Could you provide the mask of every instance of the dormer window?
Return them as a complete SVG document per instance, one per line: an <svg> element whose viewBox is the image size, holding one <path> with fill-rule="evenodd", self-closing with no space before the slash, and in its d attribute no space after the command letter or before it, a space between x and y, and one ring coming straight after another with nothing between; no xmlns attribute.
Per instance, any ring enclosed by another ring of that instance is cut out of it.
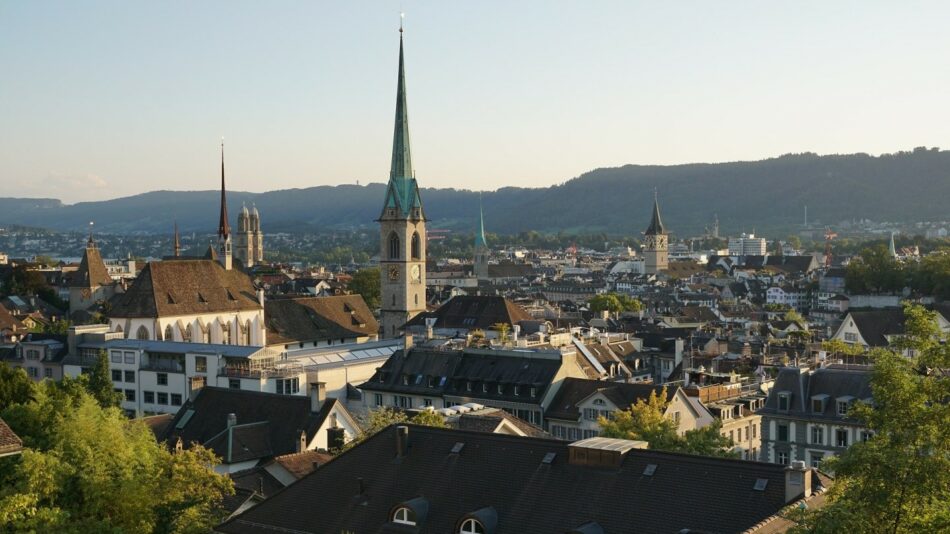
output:
<svg viewBox="0 0 950 534"><path fill-rule="evenodd" d="M503 386L502 384L498 384L497 387L497 392L499 395L503 394Z"/></svg>
<svg viewBox="0 0 950 534"><path fill-rule="evenodd" d="M816 395L812 397L812 409L813 413L817 414L821 414L825 412L828 395L821 394L823 395Z"/></svg>
<svg viewBox="0 0 950 534"><path fill-rule="evenodd" d="M604 400L602 399L594 399L593 402L594 405L601 406L605 406L606 404Z"/></svg>
<svg viewBox="0 0 950 534"><path fill-rule="evenodd" d="M788 412L790 408L791 400L791 392L787 391L782 391L777 393L778 406L778 410L782 412Z"/></svg>
<svg viewBox="0 0 950 534"><path fill-rule="evenodd" d="M837 415L842 417L846 416L851 404L853 397L849 396L845 396L843 397L839 397L836 399L837 403Z"/></svg>
<svg viewBox="0 0 950 534"><path fill-rule="evenodd" d="M533 387L531 388L530 389L530 396L533 398L537 396L537 388Z"/></svg>
<svg viewBox="0 0 950 534"><path fill-rule="evenodd" d="M520 394L520 386L516 385L515 385L513 389L513 393L515 396L519 396Z"/></svg>
<svg viewBox="0 0 950 534"><path fill-rule="evenodd" d="M398 524L416 526L416 514L407 507L400 507L395 510L392 517L392 522Z"/></svg>
<svg viewBox="0 0 950 534"><path fill-rule="evenodd" d="M489 388L487 383L483 383L482 386L482 391L483 393L487 393Z"/></svg>
<svg viewBox="0 0 950 534"><path fill-rule="evenodd" d="M485 534L486 532L484 526L478 521L474 519L466 519L461 525L459 530L459 534Z"/></svg>

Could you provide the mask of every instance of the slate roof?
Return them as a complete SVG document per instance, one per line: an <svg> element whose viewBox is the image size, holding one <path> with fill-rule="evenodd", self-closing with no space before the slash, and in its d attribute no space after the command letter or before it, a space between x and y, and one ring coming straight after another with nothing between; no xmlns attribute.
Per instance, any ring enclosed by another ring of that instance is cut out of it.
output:
<svg viewBox="0 0 950 534"><path fill-rule="evenodd" d="M503 297L495 296L460 295L454 297L433 312L427 312L418 315L408 322L406 326L425 326L425 318L436 318L435 328L486 329L497 323L506 323L510 325L515 325L522 321L530 321L534 318L523 308Z"/></svg>
<svg viewBox="0 0 950 534"><path fill-rule="evenodd" d="M2 419L0 419L0 455L5 455L19 453L22 449L22 441Z"/></svg>
<svg viewBox="0 0 950 534"><path fill-rule="evenodd" d="M549 433L536 426L501 409L493 408L487 408L461 414L451 426L460 430L492 433L504 422L508 422L529 437L548 438L552 437Z"/></svg>
<svg viewBox="0 0 950 534"><path fill-rule="evenodd" d="M310 412L310 396L284 395L208 386L201 389L195 398L185 403L168 426L161 439L172 447L180 437L186 449L193 443L203 444L211 449L227 463L287 454L296 451L301 431L305 431L309 442L338 400L329 397L318 412ZM227 429L227 417L232 413L236 415L237 426Z"/></svg>
<svg viewBox="0 0 950 534"><path fill-rule="evenodd" d="M407 454L395 460L395 426L384 430L254 508L216 527L218 533L261 533L394 532L443 533L457 531L458 522L480 509L497 520L493 533L562 533L594 521L606 532L672 533L687 529L706 532L740 532L777 513L785 504L785 467L775 464L685 455L633 448L622 457L619 469L569 464L569 442L432 428L409 425ZM389 522L394 507L422 495L426 511L418 527L398 528ZM763 491L753 490L758 478L767 481ZM643 474L648 465L656 466L651 476ZM670 506L672 498L689 506ZM463 444L457 453L450 452L458 444ZM360 479L365 492L358 493Z"/></svg>
<svg viewBox="0 0 950 534"><path fill-rule="evenodd" d="M545 413L545 418L551 418L564 420L577 421L581 415L577 404L599 391L619 408L624 409L642 399L646 401L654 390L659 396L665 387L648 384L625 383L573 378L565 378ZM671 400L675 394L678 387L668 387L666 393L666 399Z"/></svg>
<svg viewBox="0 0 950 534"><path fill-rule="evenodd" d="M266 300L265 305L268 344L279 344L315 341L377 335L379 328L378 323L360 295L341 295L343 296L311 297Z"/></svg>
<svg viewBox="0 0 950 534"><path fill-rule="evenodd" d="M509 401L523 403L539 403L561 366L561 358L543 358L513 351L466 349L462 351L444 351L415 347L407 351L397 351L387 361L369 380L357 387L366 390L434 396L447 395ZM537 388L535 397L530 396L530 387ZM515 396L515 386L520 386L519 394ZM500 384L502 392L497 391Z"/></svg>
<svg viewBox="0 0 950 534"><path fill-rule="evenodd" d="M880 309L876 310L852 311L848 313L861 334L862 338L872 347L885 347L889 345L887 336L894 335L900 335L904 333L904 314L902 309Z"/></svg>
<svg viewBox="0 0 950 534"><path fill-rule="evenodd" d="M126 292L115 296L112 300L112 309L108 317L161 317L223 312L232 312L261 309L256 290L247 274L237 270L227 270L214 260L178 260L149 261Z"/></svg>
<svg viewBox="0 0 950 534"><path fill-rule="evenodd" d="M867 369L853 369L821 368L811 372L792 367L781 368L763 408L758 412L764 414L786 414L790 417L809 419L844 420L845 418L837 414L836 397L853 397L856 401L872 398L871 384L871 372ZM778 392L791 391L791 402L788 412L778 412ZM811 398L816 395L828 395L828 402L826 402L822 413L814 413Z"/></svg>
<svg viewBox="0 0 950 534"><path fill-rule="evenodd" d="M90 288L112 284L113 280L110 276L102 258L99 249L95 247L87 247L84 253L78 270L70 274L69 287L85 287Z"/></svg>

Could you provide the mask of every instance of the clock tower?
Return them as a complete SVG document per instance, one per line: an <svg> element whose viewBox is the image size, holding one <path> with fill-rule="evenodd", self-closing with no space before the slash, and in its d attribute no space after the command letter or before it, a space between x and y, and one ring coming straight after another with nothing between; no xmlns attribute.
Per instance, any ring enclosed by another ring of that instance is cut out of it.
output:
<svg viewBox="0 0 950 534"><path fill-rule="evenodd" d="M400 45L394 134L391 170L382 212L378 220L380 227L381 332L384 339L401 336L403 325L414 316L424 311L426 304L425 278L426 258L426 221L417 183L412 169L406 96L403 45L403 31L400 27Z"/></svg>
<svg viewBox="0 0 950 534"><path fill-rule="evenodd" d="M655 274L668 268L668 234L662 222L659 210L657 197L655 191L653 212L650 225L644 234L644 244L645 272L648 274Z"/></svg>

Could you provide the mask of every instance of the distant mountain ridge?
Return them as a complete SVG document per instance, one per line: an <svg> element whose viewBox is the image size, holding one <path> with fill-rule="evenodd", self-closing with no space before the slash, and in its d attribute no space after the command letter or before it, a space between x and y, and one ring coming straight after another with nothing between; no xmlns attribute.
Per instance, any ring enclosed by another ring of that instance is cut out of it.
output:
<svg viewBox="0 0 950 534"><path fill-rule="evenodd" d="M542 188L508 187L482 194L487 231L506 235L526 231L625 234L639 235L648 225L654 186L658 193L664 224L679 235L699 233L718 214L723 232L782 230L802 222L806 204L810 220L832 224L845 219L864 218L893 221L946 220L950 211L950 151L918 148L913 151L879 156L797 154L751 162L661 166L639 165L596 169L559 185ZM218 191L156 191L124 198L66 205L59 200L0 198L0 225L20 224L64 231L84 231L93 220L98 231L114 233L170 233L175 220L183 232L214 233L218 211ZM326 230L374 226L386 191L384 184L323 186L258 193L228 192L229 213L235 218L242 203L255 204L260 209L264 233ZM431 226L471 232L477 224L479 193L465 189L422 189L422 197Z"/></svg>

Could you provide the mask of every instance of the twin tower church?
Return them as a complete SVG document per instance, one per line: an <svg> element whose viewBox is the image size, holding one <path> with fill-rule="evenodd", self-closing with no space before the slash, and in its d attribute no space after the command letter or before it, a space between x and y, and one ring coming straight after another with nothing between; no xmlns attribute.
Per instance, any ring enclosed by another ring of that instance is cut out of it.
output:
<svg viewBox="0 0 950 534"><path fill-rule="evenodd" d="M400 27L399 60L391 169L384 202L378 221L380 228L380 255L381 303L380 324L382 337L397 337L405 323L426 309L426 219L418 184L412 167L407 101L403 38L403 31ZM245 207L239 219L238 256L245 267L262 262L263 246L260 230L260 218L256 208L249 214ZM645 271L652 274L667 269L667 233L660 218L659 208L655 199L652 220L645 234ZM222 148L222 192L217 257L227 270L231 268L232 245L225 198L223 147ZM488 256L483 227L476 238L476 271L485 269Z"/></svg>

